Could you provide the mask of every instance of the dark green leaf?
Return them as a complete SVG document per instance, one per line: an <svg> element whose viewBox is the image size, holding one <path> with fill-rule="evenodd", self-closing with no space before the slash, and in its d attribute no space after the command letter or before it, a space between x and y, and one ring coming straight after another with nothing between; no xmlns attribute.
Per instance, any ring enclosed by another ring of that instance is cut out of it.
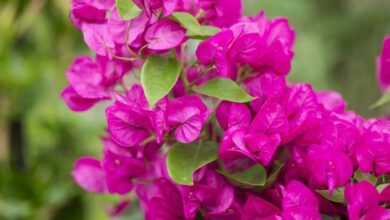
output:
<svg viewBox="0 0 390 220"><path fill-rule="evenodd" d="M315 190L325 198L331 201L338 203L345 203L344 194L345 187L340 187L335 189L332 195L329 195L329 194L328 190Z"/></svg>
<svg viewBox="0 0 390 220"><path fill-rule="evenodd" d="M125 20L129 20L134 18L138 16L142 11L136 4L134 4L132 0L116 0L116 5L120 17Z"/></svg>
<svg viewBox="0 0 390 220"><path fill-rule="evenodd" d="M175 59L166 58L159 56L155 56L153 55L148 57L142 68L141 73L141 82L145 92L146 97L148 101L150 107L152 107L162 98L169 93L177 81L181 71L181 66L179 62Z"/></svg>
<svg viewBox="0 0 390 220"><path fill-rule="evenodd" d="M219 172L223 175L229 179L232 183L245 188L251 188L260 186L264 186L266 182L267 173L264 167L258 164L256 164L251 167L241 172L229 172L225 170Z"/></svg>
<svg viewBox="0 0 390 220"><path fill-rule="evenodd" d="M184 185L193 185L193 179L192 175L196 170L213 161L217 159L218 148L218 144L214 142L209 141L202 143L193 143L189 144L175 143L169 151L167 157L167 167L169 175L176 183Z"/></svg>
<svg viewBox="0 0 390 220"><path fill-rule="evenodd" d="M187 32L190 36L189 32L190 33L194 35L203 35L202 32L201 26L196 18L192 15L186 12L174 12L172 15L173 18L180 23L183 27L187 29L188 32Z"/></svg>
<svg viewBox="0 0 390 220"><path fill-rule="evenodd" d="M267 179L266 182L265 186L267 187L271 187L272 186L279 175L281 170L284 166L284 165L281 161L277 160L276 160L274 164L274 166L273 170Z"/></svg>
<svg viewBox="0 0 390 220"><path fill-rule="evenodd" d="M381 98L372 105L371 108L376 108L384 105L390 102L390 89L388 89L381 97Z"/></svg>
<svg viewBox="0 0 390 220"><path fill-rule="evenodd" d="M365 180L373 184L374 185L376 184L377 180L377 178L371 174L367 173L364 173L359 170L356 170L354 173L354 178L358 181L360 182L361 181Z"/></svg>
<svg viewBox="0 0 390 220"><path fill-rule="evenodd" d="M198 93L209 96L224 100L241 103L249 102L255 98L251 96L233 81L229 79L225 78L215 78L210 80L203 85L199 87L195 87L193 90Z"/></svg>

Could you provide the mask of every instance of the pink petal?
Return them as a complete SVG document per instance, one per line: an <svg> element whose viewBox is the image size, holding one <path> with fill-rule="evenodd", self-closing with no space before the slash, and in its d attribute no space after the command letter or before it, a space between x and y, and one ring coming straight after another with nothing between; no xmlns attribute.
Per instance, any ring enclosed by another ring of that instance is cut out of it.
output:
<svg viewBox="0 0 390 220"><path fill-rule="evenodd" d="M108 126L108 130L110 134L114 141L121 145L126 146L135 146L141 143L145 139L150 136L149 130L148 117L142 113L137 111L129 106L120 103L116 103L106 109L107 120Z"/></svg>
<svg viewBox="0 0 390 220"><path fill-rule="evenodd" d="M81 96L70 86L68 86L62 91L61 96L67 105L71 110L76 112L85 111L96 105L94 104L100 101L100 99L91 99L85 98Z"/></svg>
<svg viewBox="0 0 390 220"><path fill-rule="evenodd" d="M84 39L86 43L93 51L99 55L106 56L104 55L110 54L110 52L114 49L115 45L110 34L109 29L107 23L96 24L90 23L84 23L81 28L83 33Z"/></svg>
<svg viewBox="0 0 390 220"><path fill-rule="evenodd" d="M177 23L171 20L163 19L150 26L146 31L144 38L148 43L148 48L154 50L165 50L173 48L178 46L186 40L186 30Z"/></svg>
<svg viewBox="0 0 390 220"><path fill-rule="evenodd" d="M109 98L110 96L105 90L101 83L103 79L103 72L96 62L91 58L86 56L82 56L75 59L70 68L66 73L66 76L70 84L75 91L83 97L91 99L100 99Z"/></svg>
<svg viewBox="0 0 390 220"><path fill-rule="evenodd" d="M270 99L265 102L253 120L249 129L249 133L254 133L275 134L273 133L285 134L288 130L288 123L286 115L284 110L282 106Z"/></svg>
<svg viewBox="0 0 390 220"><path fill-rule="evenodd" d="M106 189L105 178L101 165L99 160L92 158L88 157L84 157L79 159L79 160L75 162L73 172L72 170L72 175L75 181L84 189L89 192L100 193L104 193Z"/></svg>
<svg viewBox="0 0 390 220"><path fill-rule="evenodd" d="M224 130L226 130L231 127L236 126L249 126L251 119L251 114L248 108L243 104L233 103L225 101L224 101L219 104L219 105L216 110L216 117L219 123Z"/></svg>

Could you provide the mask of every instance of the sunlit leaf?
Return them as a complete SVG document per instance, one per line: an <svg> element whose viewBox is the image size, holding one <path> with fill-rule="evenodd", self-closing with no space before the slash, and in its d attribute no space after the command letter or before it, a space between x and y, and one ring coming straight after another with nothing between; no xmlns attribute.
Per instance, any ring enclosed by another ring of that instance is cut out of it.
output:
<svg viewBox="0 0 390 220"><path fill-rule="evenodd" d="M192 15L186 12L174 12L172 15L173 18L180 23L183 27L187 29L187 32L196 35L203 35L202 33L201 26L196 18Z"/></svg>
<svg viewBox="0 0 390 220"><path fill-rule="evenodd" d="M133 19L134 18L138 16L142 11L136 4L134 4L132 0L116 0L116 7L118 10L119 15L122 19L127 20Z"/></svg>

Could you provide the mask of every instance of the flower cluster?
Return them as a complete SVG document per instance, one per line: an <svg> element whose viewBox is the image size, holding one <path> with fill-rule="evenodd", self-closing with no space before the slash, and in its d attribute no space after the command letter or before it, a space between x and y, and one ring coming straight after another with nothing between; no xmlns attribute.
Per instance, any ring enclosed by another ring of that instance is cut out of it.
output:
<svg viewBox="0 0 390 220"><path fill-rule="evenodd" d="M338 93L331 91L316 91L308 84L287 82L286 77L291 68L295 35L286 18L267 18L264 12L255 17L241 16L241 0L72 0L70 16L75 26L82 31L85 42L97 56L83 56L76 58L66 74L69 84L60 95L72 111L86 111L102 100L111 102L106 109L107 135L101 138L104 146L102 159L83 157L75 163L72 175L76 183L88 192L123 195L135 194L147 220L186 220L205 219L209 220L310 219L321 219L327 217L340 217L354 220L389 219L390 188L387 184L390 177L390 121L383 119L365 119L354 112L346 110L346 103ZM389 59L390 38L386 38L384 51L378 61L380 82L384 89L390 84ZM107 211L112 215L120 215L131 202L125 199ZM136 82L139 77L142 84Z"/></svg>

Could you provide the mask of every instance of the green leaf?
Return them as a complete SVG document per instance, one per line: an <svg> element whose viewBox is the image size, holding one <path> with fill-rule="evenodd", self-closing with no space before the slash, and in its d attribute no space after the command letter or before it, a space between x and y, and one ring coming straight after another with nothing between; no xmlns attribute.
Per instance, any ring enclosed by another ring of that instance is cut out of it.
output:
<svg viewBox="0 0 390 220"><path fill-rule="evenodd" d="M251 188L261 186L265 186L266 182L267 173L264 167L258 164L256 164L251 167L241 172L229 172L225 170L219 172L226 177L234 184L244 188Z"/></svg>
<svg viewBox="0 0 390 220"><path fill-rule="evenodd" d="M187 35L192 39L196 39L203 40L207 39L212 36L219 32L220 30L219 28L211 26L201 26L200 29L201 34L197 33L200 31L195 32L189 31L188 30Z"/></svg>
<svg viewBox="0 0 390 220"><path fill-rule="evenodd" d="M216 142L208 141L209 142L197 143L185 144L179 143L175 143L169 151L167 157L167 167L169 175L176 183L189 186L193 185L193 179L192 175L196 170L213 161L217 159L218 148L218 144Z"/></svg>
<svg viewBox="0 0 390 220"><path fill-rule="evenodd" d="M276 160L274 163L274 167L271 173L267 179L265 184L266 188L271 187L273 185L280 173L280 172L284 166L284 165L280 160Z"/></svg>
<svg viewBox="0 0 390 220"><path fill-rule="evenodd" d="M187 29L188 33L190 33L194 35L203 35L202 32L201 26L198 21L194 16L189 13L185 12L174 12L172 15L173 18L180 23L183 27Z"/></svg>
<svg viewBox="0 0 390 220"><path fill-rule="evenodd" d="M377 191L380 193L390 184L386 183L388 184L381 184L376 187Z"/></svg>
<svg viewBox="0 0 390 220"><path fill-rule="evenodd" d="M321 214L322 220L340 220L340 217L339 216L333 217L325 214Z"/></svg>
<svg viewBox="0 0 390 220"><path fill-rule="evenodd" d="M151 108L162 98L169 93L177 81L181 71L181 66L178 60L174 59L166 58L152 55L148 57L142 68L141 73L141 82L145 92L146 97Z"/></svg>
<svg viewBox="0 0 390 220"><path fill-rule="evenodd" d="M328 190L315 190L325 198L331 201L338 203L345 203L344 194L345 187L340 187L335 189L332 195L329 195L329 194Z"/></svg>
<svg viewBox="0 0 390 220"><path fill-rule="evenodd" d="M361 181L365 180L373 184L374 185L376 184L377 180L377 178L373 175L368 173L364 173L359 170L356 170L354 173L354 178L358 181L360 182Z"/></svg>
<svg viewBox="0 0 390 220"><path fill-rule="evenodd" d="M201 26L201 31L203 36L209 37L214 35L220 31L220 29L216 27L212 26L208 26L204 25L205 26Z"/></svg>
<svg viewBox="0 0 390 220"><path fill-rule="evenodd" d="M209 96L224 100L241 103L249 102L255 98L253 97L248 94L239 86L233 81L229 79L225 78L215 78L210 80L203 85L199 87L195 87L193 90L198 93Z"/></svg>
<svg viewBox="0 0 390 220"><path fill-rule="evenodd" d="M381 96L382 97L378 100L370 107L371 109L379 107L384 105L390 102L390 89L389 89Z"/></svg>
<svg viewBox="0 0 390 220"><path fill-rule="evenodd" d="M116 5L120 17L125 20L129 20L134 18L138 16L142 11L132 0L116 0Z"/></svg>

